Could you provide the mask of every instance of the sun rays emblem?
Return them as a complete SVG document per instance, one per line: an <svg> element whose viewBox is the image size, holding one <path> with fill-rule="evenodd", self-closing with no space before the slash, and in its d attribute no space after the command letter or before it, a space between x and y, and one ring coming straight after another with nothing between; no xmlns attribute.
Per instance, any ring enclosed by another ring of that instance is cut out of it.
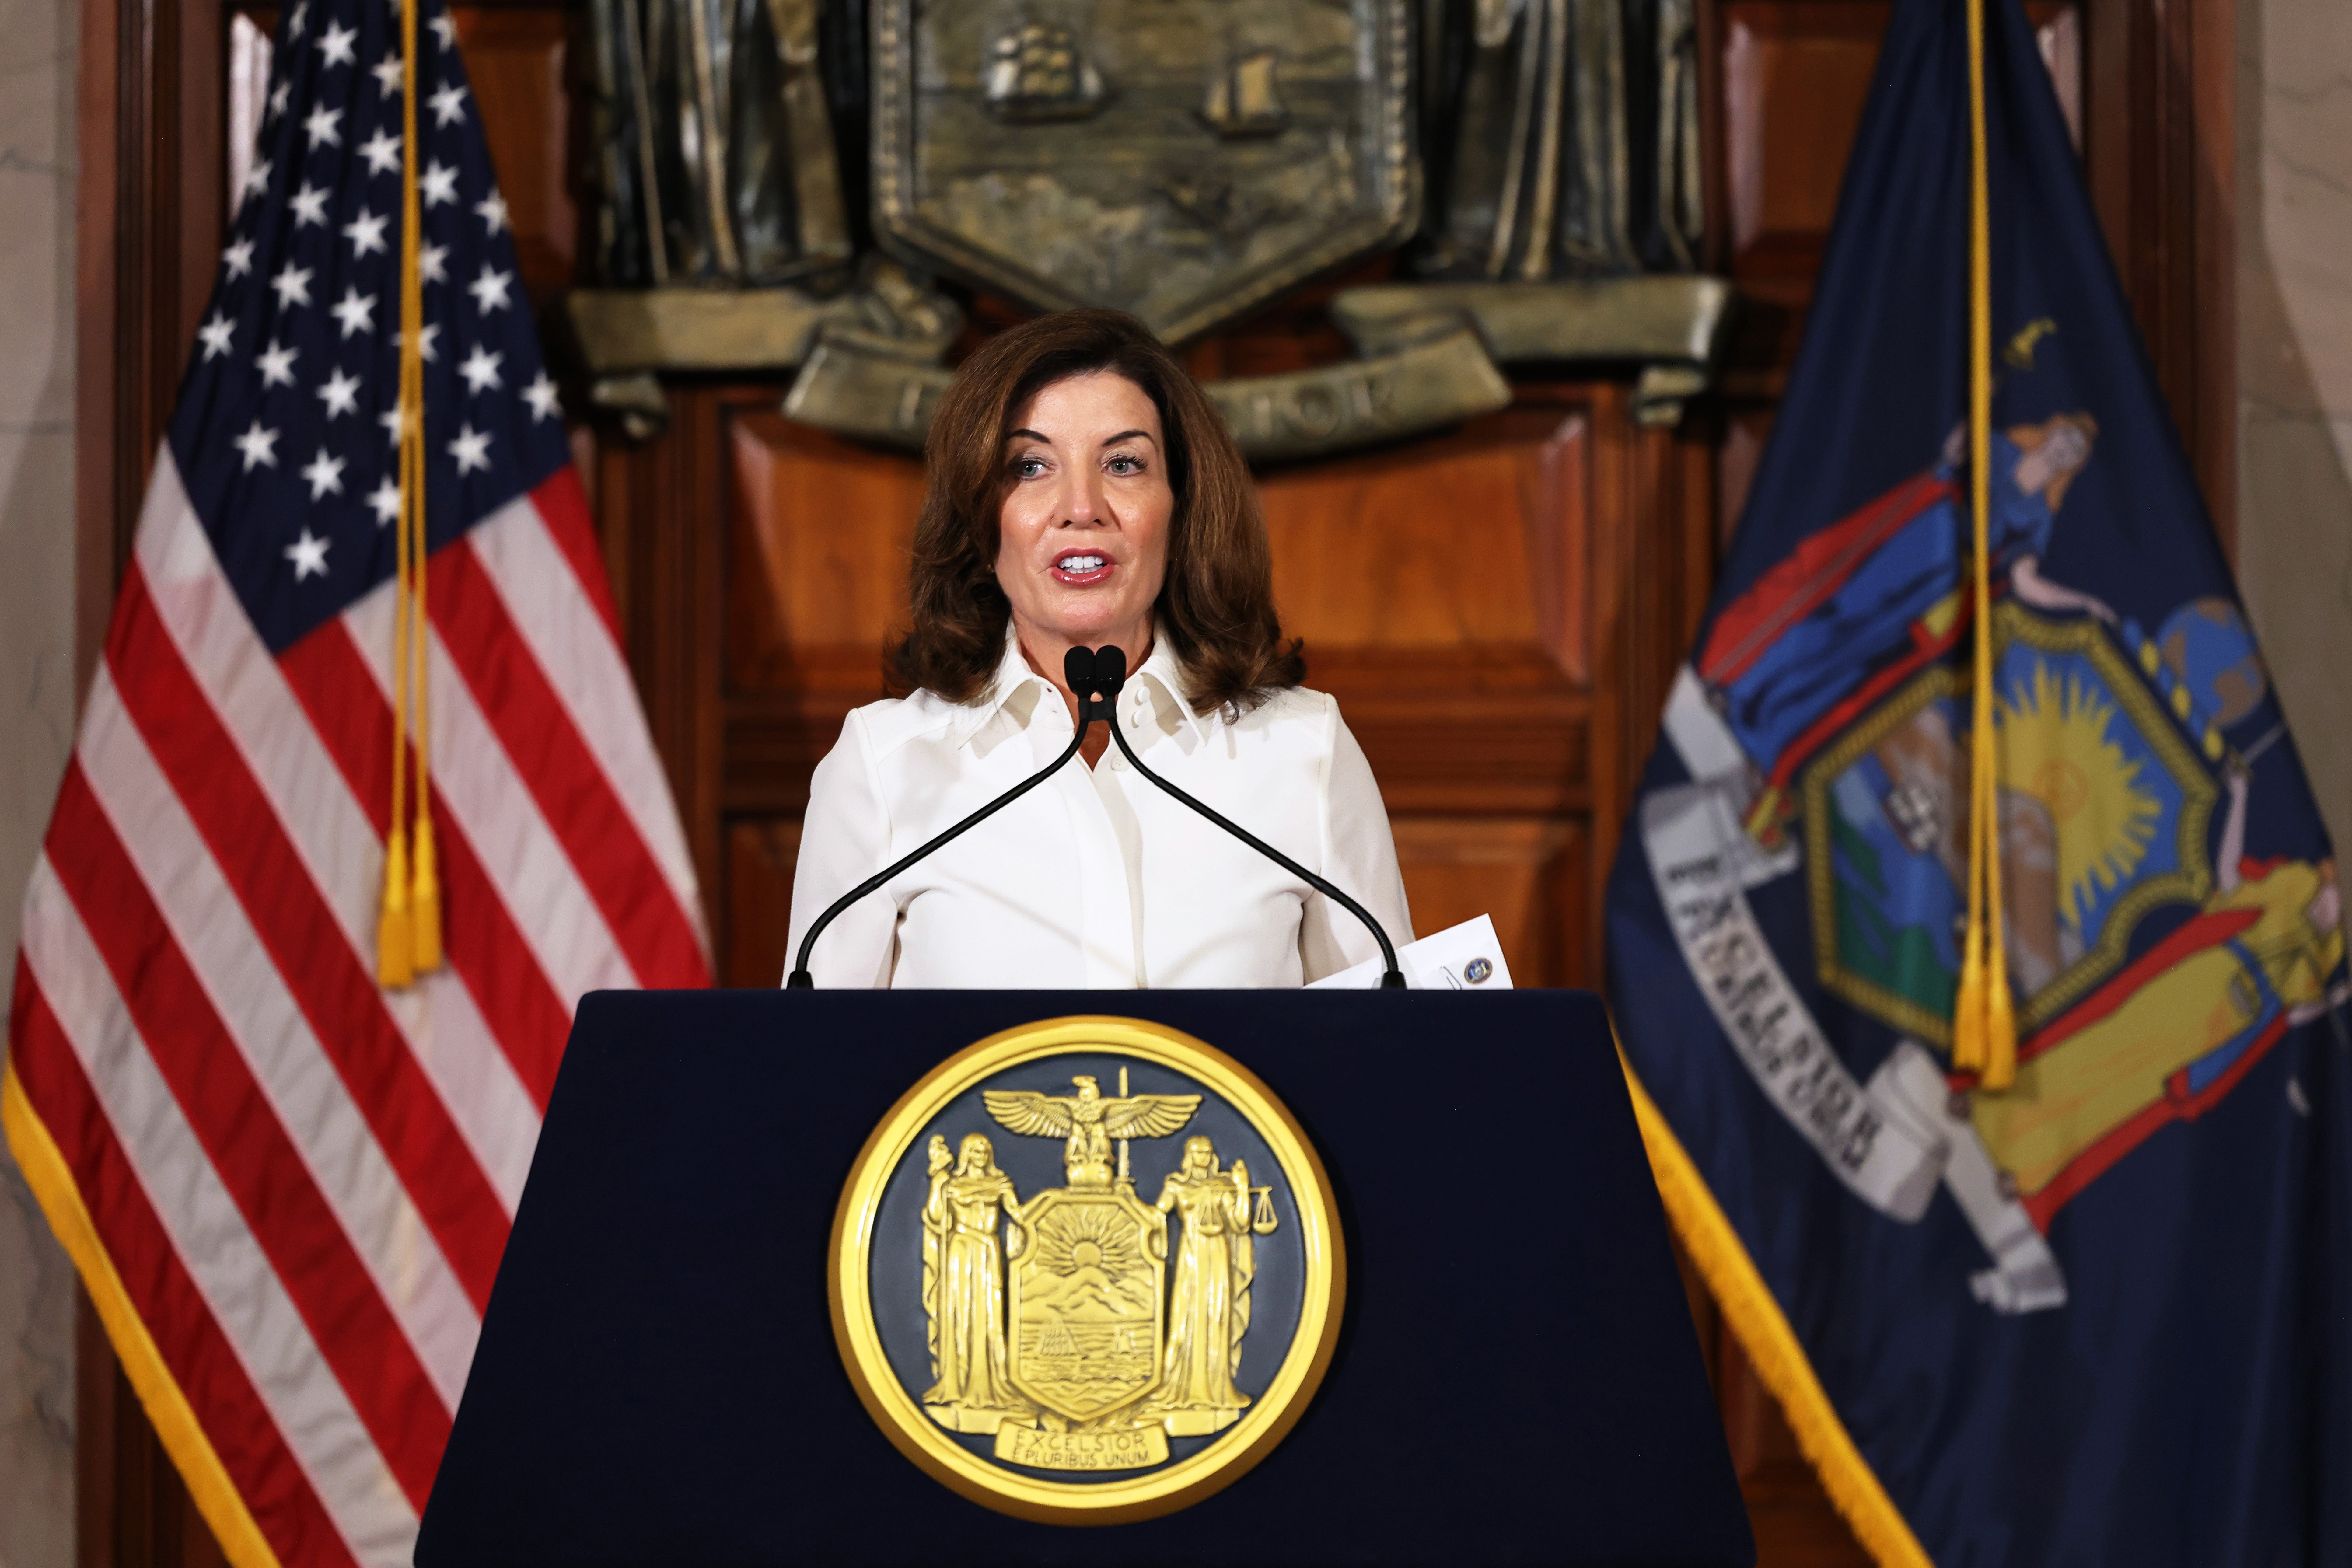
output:
<svg viewBox="0 0 2352 1568"><path fill-rule="evenodd" d="M1055 1275L1072 1276L1082 1270L1098 1269L1117 1277L1145 1263L1136 1231L1113 1210L1093 1205L1061 1208L1038 1226L1034 1244L1037 1265Z"/></svg>
<svg viewBox="0 0 2352 1568"><path fill-rule="evenodd" d="M2146 858L2165 813L2144 776L2149 761L2130 755L2115 731L2126 721L2108 695L2074 671L2062 677L2048 662L2036 658L2022 679L2013 678L1996 706L2004 785L2039 800L2048 813L2056 838L2056 881L2061 915L2077 931L2088 927L2102 902L2130 881Z"/></svg>

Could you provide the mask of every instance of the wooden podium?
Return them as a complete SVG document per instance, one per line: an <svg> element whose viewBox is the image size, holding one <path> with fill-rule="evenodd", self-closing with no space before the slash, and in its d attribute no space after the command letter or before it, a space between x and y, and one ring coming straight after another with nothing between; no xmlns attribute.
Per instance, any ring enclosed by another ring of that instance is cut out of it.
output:
<svg viewBox="0 0 2352 1568"><path fill-rule="evenodd" d="M420 1568L815 1563L1566 1563L1751 1564L1755 1551L1601 1005L1586 993L765 992L593 994L583 1003L415 1555ZM966 1045L1016 1025L1081 1014L1135 1017L1191 1033L1237 1059L1280 1096L1314 1142L1339 1196L1349 1277L1339 1349L1311 1407L1276 1449L1227 1489L1162 1518L1086 1530L1033 1522L988 1510L932 1480L891 1446L851 1390L827 1317L826 1244L844 1180L876 1122L929 1069Z"/></svg>

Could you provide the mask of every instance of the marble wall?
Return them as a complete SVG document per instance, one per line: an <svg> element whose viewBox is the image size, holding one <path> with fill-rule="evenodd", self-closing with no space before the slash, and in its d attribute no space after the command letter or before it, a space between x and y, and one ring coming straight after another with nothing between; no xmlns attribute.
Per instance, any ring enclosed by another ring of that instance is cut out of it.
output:
<svg viewBox="0 0 2352 1568"><path fill-rule="evenodd" d="M2239 564L2242 587L2339 853L2352 847L2352 6L2344 0L2236 0L2239 35L2238 113Z"/></svg>
<svg viewBox="0 0 2352 1568"><path fill-rule="evenodd" d="M0 994L13 983L20 896L70 742L73 698L73 282L75 0L0 0ZM73 1542L73 1296L70 1272L15 1167L0 1152L0 1568L72 1568Z"/></svg>

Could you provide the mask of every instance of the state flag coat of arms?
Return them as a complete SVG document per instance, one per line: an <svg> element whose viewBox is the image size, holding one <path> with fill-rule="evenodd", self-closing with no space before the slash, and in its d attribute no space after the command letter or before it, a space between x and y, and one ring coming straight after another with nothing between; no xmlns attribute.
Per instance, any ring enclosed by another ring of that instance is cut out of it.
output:
<svg viewBox="0 0 2352 1568"><path fill-rule="evenodd" d="M2352 1055L2340 875L2264 666L2119 289L2026 17L2013 0L1982 0L1990 417L1979 448L1970 433L1970 6L1962 0L1898 0L1790 388L1697 643L1679 675L1609 890L1612 997L1662 1187L1685 1239L1842 1509L1882 1563L2322 1563L2352 1561ZM1986 1070L1954 1048L1968 963L1972 832L1997 865L1990 910L2015 1021L2013 1069ZM1986 601L1971 584L1973 451L1985 468ZM1991 733L1985 817L1970 815L1980 717Z"/></svg>

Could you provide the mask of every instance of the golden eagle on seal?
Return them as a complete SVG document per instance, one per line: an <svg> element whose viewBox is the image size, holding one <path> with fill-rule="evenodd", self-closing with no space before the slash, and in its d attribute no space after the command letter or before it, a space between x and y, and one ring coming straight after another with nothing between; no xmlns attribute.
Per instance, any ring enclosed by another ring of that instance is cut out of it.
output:
<svg viewBox="0 0 2352 1568"><path fill-rule="evenodd" d="M1053 1096L1032 1090L985 1090L982 1097L989 1114L1010 1131L1022 1135L1066 1138L1066 1167L1071 1186L1108 1186L1110 1183L1110 1140L1165 1137L1181 1130L1199 1108L1202 1095L1142 1094L1107 1099L1101 1096L1096 1078L1075 1075L1076 1096Z"/></svg>

